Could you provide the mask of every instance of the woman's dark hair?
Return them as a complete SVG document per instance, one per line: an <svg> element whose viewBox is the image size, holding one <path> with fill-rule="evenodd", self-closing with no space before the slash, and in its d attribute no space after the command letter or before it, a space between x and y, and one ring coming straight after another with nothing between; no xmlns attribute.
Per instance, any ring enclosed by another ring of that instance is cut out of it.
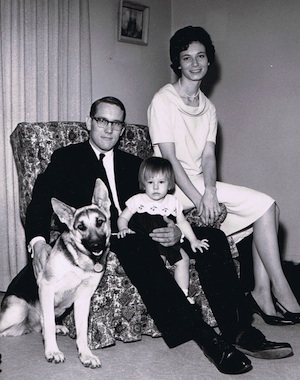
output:
<svg viewBox="0 0 300 380"><path fill-rule="evenodd" d="M96 100L92 105L90 111L90 116L91 118L94 117L97 111L97 108L99 104L104 103L112 104L118 106L123 112L123 121L125 121L126 116L126 112L124 104L118 99L114 97L109 96Z"/></svg>
<svg viewBox="0 0 300 380"><path fill-rule="evenodd" d="M193 42L199 42L205 46L206 52L208 60L212 65L215 59L215 49L210 36L202 27L187 26L177 31L170 40L170 58L172 63L171 67L177 76L181 78L180 59L180 53L188 49L189 45Z"/></svg>
<svg viewBox="0 0 300 380"><path fill-rule="evenodd" d="M168 192L170 193L174 192L175 188L175 177L172 165L168 160L160 157L150 157L142 162L139 169L138 179L139 181L139 186L142 191L146 190L145 189L145 183L147 179L152 178L159 173L163 173L167 178L169 183L169 187Z"/></svg>

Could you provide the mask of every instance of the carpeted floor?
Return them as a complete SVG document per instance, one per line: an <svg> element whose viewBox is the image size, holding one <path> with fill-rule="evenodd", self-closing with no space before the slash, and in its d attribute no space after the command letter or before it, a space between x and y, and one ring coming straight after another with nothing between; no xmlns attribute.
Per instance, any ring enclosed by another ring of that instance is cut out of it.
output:
<svg viewBox="0 0 300 380"><path fill-rule="evenodd" d="M126 343L118 342L115 346L94 351L102 360L102 368L93 370L83 367L77 356L75 341L68 337L58 336L58 347L63 351L66 357L66 362L61 364L47 363L44 357L42 337L37 333L33 333L15 338L0 338L0 351L2 358L0 380L72 380L80 379L89 380L97 379L114 380L208 380L237 379L237 376L221 375L206 358L194 342L189 342L170 350L161 338L143 337L142 341L134 343ZM247 380L267 379L274 380L300 380L300 325L281 327L271 326L264 324L260 317L255 317L254 325L260 328L265 335L271 340L287 341L292 344L294 351L294 356L286 359L274 360L267 360L251 359L254 369L248 373L238 377Z"/></svg>

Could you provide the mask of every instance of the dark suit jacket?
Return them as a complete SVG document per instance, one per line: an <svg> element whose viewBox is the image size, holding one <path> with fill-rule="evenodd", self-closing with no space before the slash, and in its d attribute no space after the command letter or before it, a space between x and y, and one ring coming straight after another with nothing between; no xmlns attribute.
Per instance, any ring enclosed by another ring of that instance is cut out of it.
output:
<svg viewBox="0 0 300 380"><path fill-rule="evenodd" d="M48 243L50 230L51 216L53 212L51 204L51 198L54 197L73 207L78 208L91 203L94 188L96 179L102 177L99 161L88 141L83 143L75 144L56 150L52 155L50 163L44 173L39 175L36 181L33 191L32 200L27 209L25 228L27 244L34 236L43 236ZM138 170L141 162L140 158L121 151L115 148L115 158L114 156L116 187L121 210L125 208L125 201L133 195L139 192L138 181ZM115 224L114 220L111 225Z"/></svg>

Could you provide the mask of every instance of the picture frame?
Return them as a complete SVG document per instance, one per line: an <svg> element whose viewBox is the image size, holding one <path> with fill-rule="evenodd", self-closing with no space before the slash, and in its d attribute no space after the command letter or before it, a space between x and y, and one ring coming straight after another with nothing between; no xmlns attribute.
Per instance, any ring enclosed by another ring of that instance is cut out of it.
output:
<svg viewBox="0 0 300 380"><path fill-rule="evenodd" d="M142 45L148 45L149 18L149 7L145 6L141 4L129 1L121 0L120 3L119 17L118 28L118 41L123 42Z"/></svg>

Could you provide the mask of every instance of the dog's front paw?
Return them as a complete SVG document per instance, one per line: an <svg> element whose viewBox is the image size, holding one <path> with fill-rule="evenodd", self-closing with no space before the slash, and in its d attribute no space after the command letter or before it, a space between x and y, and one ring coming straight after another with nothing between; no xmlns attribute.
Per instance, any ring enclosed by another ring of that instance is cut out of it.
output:
<svg viewBox="0 0 300 380"><path fill-rule="evenodd" d="M91 353L92 354L79 354L79 358L82 364L86 367L92 368L93 369L101 367L101 362L99 358Z"/></svg>
<svg viewBox="0 0 300 380"><path fill-rule="evenodd" d="M46 361L51 362L58 364L56 363L61 363L65 361L65 359L64 355L61 351L57 350L58 351L49 351L45 352Z"/></svg>

